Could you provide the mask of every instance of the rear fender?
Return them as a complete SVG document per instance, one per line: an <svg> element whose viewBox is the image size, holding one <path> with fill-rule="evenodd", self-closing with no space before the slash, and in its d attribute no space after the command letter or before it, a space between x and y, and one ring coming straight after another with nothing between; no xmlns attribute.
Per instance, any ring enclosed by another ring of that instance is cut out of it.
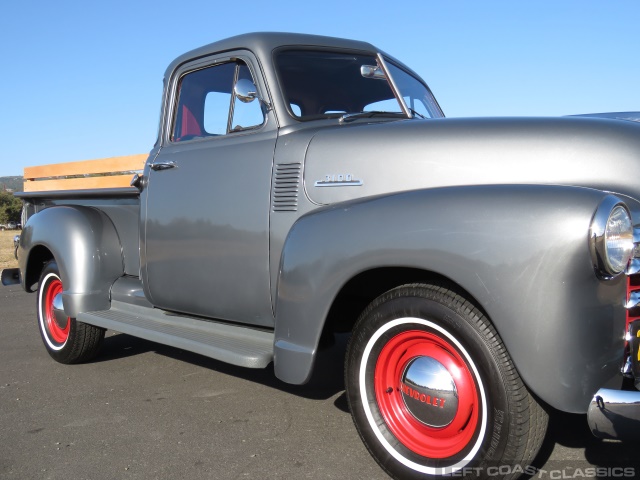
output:
<svg viewBox="0 0 640 480"><path fill-rule="evenodd" d="M65 311L70 317L75 317L82 312L108 309L110 305L110 288L114 281L124 274L124 262L120 239L112 222L107 215L97 209L83 206L56 206L45 209L30 217L22 232L18 249L19 264L23 288L28 291L32 291L32 283L36 283L43 265L38 262L29 262L31 256L41 255L43 248L49 251L57 263L65 290L63 292L63 303Z"/></svg>

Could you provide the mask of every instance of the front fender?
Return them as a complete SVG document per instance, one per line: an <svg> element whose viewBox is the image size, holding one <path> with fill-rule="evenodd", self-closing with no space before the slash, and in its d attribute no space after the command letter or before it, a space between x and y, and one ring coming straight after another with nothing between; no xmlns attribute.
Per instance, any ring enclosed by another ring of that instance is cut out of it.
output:
<svg viewBox="0 0 640 480"><path fill-rule="evenodd" d="M51 252L57 263L62 281L65 288L63 292L63 303L65 311L70 317L75 317L82 312L108 309L110 305L110 288L114 281L124 274L124 263L121 245L116 229L108 216L98 209L81 206L56 206L45 209L30 217L21 234L18 254L22 285L28 292L31 288L29 279L38 278L42 266L30 261L33 252L40 251L44 248Z"/></svg>
<svg viewBox="0 0 640 480"><path fill-rule="evenodd" d="M564 411L585 411L594 392L619 372L623 353L626 285L624 275L609 281L599 280L595 274L588 247L588 237L591 220L598 205L608 194L598 190L567 186L503 185L443 188L413 191L343 203L315 211L299 219L290 232L284 247L278 290L275 338L275 370L278 377L290 383L305 383L309 378L321 332L332 302L349 279L368 270L384 267L409 267L439 274L458 284L483 308L497 329L524 381L542 400Z"/></svg>

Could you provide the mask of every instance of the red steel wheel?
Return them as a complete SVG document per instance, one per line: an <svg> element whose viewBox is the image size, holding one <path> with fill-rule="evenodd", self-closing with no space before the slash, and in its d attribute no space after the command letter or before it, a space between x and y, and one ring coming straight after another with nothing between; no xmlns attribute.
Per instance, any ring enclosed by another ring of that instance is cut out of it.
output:
<svg viewBox="0 0 640 480"><path fill-rule="evenodd" d="M420 455L432 458L447 458L460 452L472 439L480 418L478 390L470 367L453 345L441 336L419 330L412 330L395 335L381 350L376 366L374 384L378 406L392 433L410 450ZM420 382L415 381L420 374L427 370L427 378ZM410 376L413 369L418 371Z"/></svg>
<svg viewBox="0 0 640 480"><path fill-rule="evenodd" d="M71 321L69 317L66 317L66 321L56 318L54 310L54 299L56 299L57 295L61 295L63 290L62 283L58 276L53 273L49 273L43 280L43 288L40 295L44 295L43 304L44 311L42 316L45 322L42 326L47 332L46 339L51 341L50 347L56 349L62 348L68 339Z"/></svg>

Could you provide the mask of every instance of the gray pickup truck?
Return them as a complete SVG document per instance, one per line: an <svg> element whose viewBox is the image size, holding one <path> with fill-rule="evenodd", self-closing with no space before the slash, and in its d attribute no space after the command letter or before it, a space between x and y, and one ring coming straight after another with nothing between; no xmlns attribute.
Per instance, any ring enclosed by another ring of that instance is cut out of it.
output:
<svg viewBox="0 0 640 480"><path fill-rule="evenodd" d="M202 47L177 58L166 70L158 137L143 170L127 188L20 193L26 208L18 249L19 269L3 271L4 284L20 282L26 291L37 291L38 324L46 350L58 363L84 362L95 356L108 328L250 368L272 367L282 381L301 385L309 380L319 348L338 332L351 332L346 358L345 387L354 423L364 443L382 468L395 478L482 477L530 466L544 438L550 409L587 414L593 433L602 438L640 438L640 392L636 390L640 305L640 127L633 113L597 117L446 119L426 83L406 65L368 43L309 35L265 33L238 36Z"/></svg>

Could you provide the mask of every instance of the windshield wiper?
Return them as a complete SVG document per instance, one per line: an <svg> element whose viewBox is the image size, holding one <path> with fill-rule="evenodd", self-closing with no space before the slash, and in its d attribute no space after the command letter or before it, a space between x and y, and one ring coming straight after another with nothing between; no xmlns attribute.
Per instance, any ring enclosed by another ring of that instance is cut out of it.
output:
<svg viewBox="0 0 640 480"><path fill-rule="evenodd" d="M376 111L362 111L364 112L348 113L341 116L339 123L348 123L361 118L370 118L376 116L391 116L393 117L400 116L404 117L405 115L400 112Z"/></svg>

